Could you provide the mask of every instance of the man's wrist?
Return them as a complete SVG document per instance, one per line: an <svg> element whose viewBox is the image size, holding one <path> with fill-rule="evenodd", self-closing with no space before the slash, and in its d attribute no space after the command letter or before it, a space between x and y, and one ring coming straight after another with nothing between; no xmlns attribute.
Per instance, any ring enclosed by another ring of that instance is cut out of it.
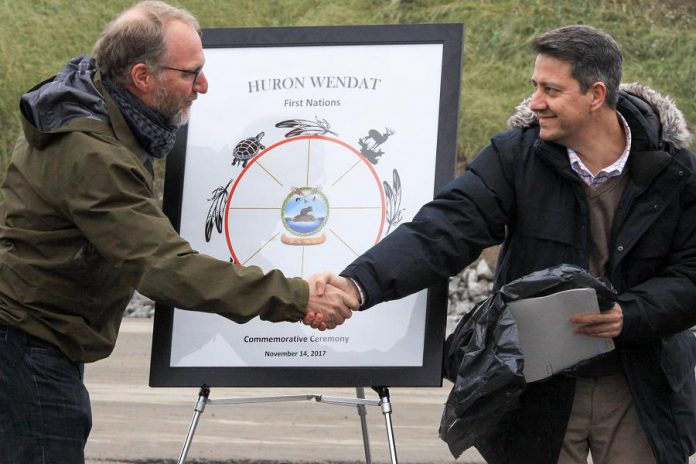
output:
<svg viewBox="0 0 696 464"><path fill-rule="evenodd" d="M365 294L362 288L356 280L350 277L347 278L351 281L358 293L359 299L360 308L364 307L365 301Z"/></svg>

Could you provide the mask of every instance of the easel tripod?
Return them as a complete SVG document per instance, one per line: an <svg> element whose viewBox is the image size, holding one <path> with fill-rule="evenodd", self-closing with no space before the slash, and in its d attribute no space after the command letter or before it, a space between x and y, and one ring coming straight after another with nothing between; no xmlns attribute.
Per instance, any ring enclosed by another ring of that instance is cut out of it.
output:
<svg viewBox="0 0 696 464"><path fill-rule="evenodd" d="M180 455L177 464L184 464L189 450L199 421L207 405L224 404L240 404L293 401L307 401L314 400L322 403L346 406L357 407L360 418L366 459L366 464L371 464L371 459L366 418L366 406L380 406L384 415L391 460L392 464L398 464L392 423L391 418L392 408L390 400L388 387L372 387L378 393L380 400L365 399L363 387L356 387L356 398L333 397L314 394L292 395L261 397L249 397L218 399L210 399L210 388L204 385L200 389L198 398L194 408L194 414Z"/></svg>

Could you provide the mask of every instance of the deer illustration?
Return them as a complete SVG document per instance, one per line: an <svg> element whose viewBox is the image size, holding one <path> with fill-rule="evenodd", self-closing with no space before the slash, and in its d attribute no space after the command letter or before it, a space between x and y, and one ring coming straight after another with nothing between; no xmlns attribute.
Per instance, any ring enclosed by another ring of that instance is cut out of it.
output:
<svg viewBox="0 0 696 464"><path fill-rule="evenodd" d="M385 131L383 134L374 129L370 129L367 136L361 139L361 144L365 144L368 150L374 151L387 140L390 136L395 134L395 131L385 126Z"/></svg>
<svg viewBox="0 0 696 464"><path fill-rule="evenodd" d="M358 141L361 153L373 164L377 164L380 157L385 153L379 148L390 136L395 134L395 132L392 128L385 127L385 132L381 133L374 129L370 129L367 136L360 138Z"/></svg>

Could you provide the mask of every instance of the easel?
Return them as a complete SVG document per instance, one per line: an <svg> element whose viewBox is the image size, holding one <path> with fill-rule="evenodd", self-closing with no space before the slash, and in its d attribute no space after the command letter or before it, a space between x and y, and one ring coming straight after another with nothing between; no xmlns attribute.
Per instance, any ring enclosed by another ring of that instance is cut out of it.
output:
<svg viewBox="0 0 696 464"><path fill-rule="evenodd" d="M240 404L295 401L307 401L314 400L322 403L346 406L356 406L360 417L366 460L366 464L371 464L371 457L366 417L367 412L365 406L381 406L382 412L384 416L391 459L392 464L398 464L391 416L392 410L388 387L373 387L379 396L380 400L365 399L363 387L356 387L356 398L331 397L322 395L312 394L259 397L247 397L220 399L213 400L209 398L210 388L204 385L200 389L198 398L194 408L194 414L177 464L184 464L200 418L205 409L206 405L225 404Z"/></svg>

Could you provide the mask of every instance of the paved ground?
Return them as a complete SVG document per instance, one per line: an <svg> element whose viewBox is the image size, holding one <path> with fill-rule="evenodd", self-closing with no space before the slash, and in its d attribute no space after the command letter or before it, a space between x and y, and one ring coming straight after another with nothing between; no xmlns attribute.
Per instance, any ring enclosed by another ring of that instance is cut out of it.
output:
<svg viewBox="0 0 696 464"><path fill-rule="evenodd" d="M86 381L92 400L94 425L86 450L87 464L176 464L189 427L199 390L188 388L149 388L148 380L152 327L152 319L125 319L114 354L109 359L86 366ZM296 402L234 405L209 405L204 412L188 455L187 464L354 464L366 462L359 419L355 408L306 401ZM442 388L394 388L390 390L393 409L392 416L398 459L403 464L484 463L479 454L471 449L455 461L436 434L443 405L452 384L446 382ZM355 397L355 389L220 389L212 389L211 399L284 395L315 394L340 397ZM368 423L373 464L391 463L383 416L380 407L368 407ZM368 398L377 399L371 390L366 392ZM690 463L696 464L696 456L692 456Z"/></svg>
<svg viewBox="0 0 696 464"><path fill-rule="evenodd" d="M85 377L92 400L94 425L86 451L88 464L167 464L176 463L189 427L198 390L189 388L148 388L148 380L152 319L125 319L114 354L108 359L87 366ZM267 464L288 463L365 463L365 456L359 419L356 408L307 401L297 402L236 405L209 405L204 412L188 456L187 463ZM437 434L442 406L452 385L446 382L442 388L394 388L390 390L393 409L392 419L399 463L427 464L462 463L482 463L480 455L472 450L455 461ZM355 398L355 389L221 389L212 389L211 399L220 398L310 394ZM384 420L380 407L367 407L372 463L389 463L390 458ZM378 399L370 389L366 393L369 398Z"/></svg>

